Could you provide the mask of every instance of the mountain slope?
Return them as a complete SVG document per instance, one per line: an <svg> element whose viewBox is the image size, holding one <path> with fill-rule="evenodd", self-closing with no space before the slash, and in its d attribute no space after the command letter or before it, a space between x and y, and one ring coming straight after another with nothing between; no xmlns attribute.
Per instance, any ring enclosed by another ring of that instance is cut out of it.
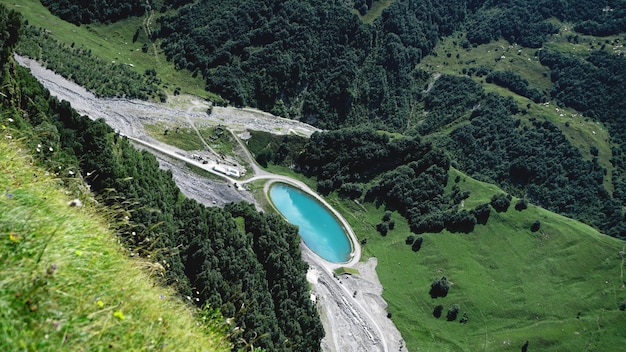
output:
<svg viewBox="0 0 626 352"><path fill-rule="evenodd" d="M390 212L395 227L382 236L374 229L388 209L370 204L359 204L336 197L330 202L341 211L361 240L367 239L363 249L365 255L378 258L377 270L393 320L402 333L409 351L519 351L525 341L529 341L529 350L552 351L616 351L621 349L626 319L626 289L624 253L626 246L623 241L601 234L589 226L530 204L526 210L515 210L515 197L506 212L497 212L492 207L486 225L477 224L472 232L467 234L450 232L411 234L408 223L396 212ZM491 184L478 182L452 168L446 189L450 191L456 184L462 192L471 192L459 208L471 209L490 200L502 191ZM433 299L428 293L433 280L447 277L450 287L447 296ZM447 310L459 304L458 316L451 321L446 320ZM412 249L413 239L423 237L420 250ZM433 314L437 305L442 305L442 315L438 319ZM537 221L540 227L533 232L532 225ZM459 323L464 315L467 323Z"/></svg>
<svg viewBox="0 0 626 352"><path fill-rule="evenodd" d="M4 351L25 350L49 351L104 350L108 349L125 350L164 349L182 351L227 351L231 349L226 334L227 326L217 311L198 312L182 301L173 290L158 284L163 266L146 260L132 260L108 227L107 210L96 206L71 206L68 191L61 186L59 179L33 164L33 159L26 154L24 144L7 139L14 131L10 122L3 119L0 143L0 181L4 186L0 199L0 263L3 269L0 274L0 347Z"/></svg>

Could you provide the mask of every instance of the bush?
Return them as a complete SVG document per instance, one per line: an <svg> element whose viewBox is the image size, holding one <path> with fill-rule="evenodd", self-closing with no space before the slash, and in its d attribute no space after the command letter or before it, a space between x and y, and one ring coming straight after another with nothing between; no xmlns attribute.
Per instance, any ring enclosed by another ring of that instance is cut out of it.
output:
<svg viewBox="0 0 626 352"><path fill-rule="evenodd" d="M511 201L512 196L502 193L501 194L497 194L491 197L491 206L498 212L505 212L507 211Z"/></svg>
<svg viewBox="0 0 626 352"><path fill-rule="evenodd" d="M435 318L440 318L442 314L443 308L444 308L443 305L438 305L434 308L433 313L432 313Z"/></svg>
<svg viewBox="0 0 626 352"><path fill-rule="evenodd" d="M531 225L530 230L533 232L537 232L540 228L541 224L539 220L537 220Z"/></svg>
<svg viewBox="0 0 626 352"><path fill-rule="evenodd" d="M386 236L388 232L389 228L389 226L387 222L382 222L376 225L377 232L378 231L382 236Z"/></svg>
<svg viewBox="0 0 626 352"><path fill-rule="evenodd" d="M420 234L418 233L430 232L437 233L442 231L444 227L443 213L439 212L435 212L423 216L418 219L414 220L411 225L411 231Z"/></svg>
<svg viewBox="0 0 626 352"><path fill-rule="evenodd" d="M449 284L446 277L444 276L439 279L435 279L431 285L431 288L429 292L431 298L446 297L448 293L449 289Z"/></svg>
<svg viewBox="0 0 626 352"><path fill-rule="evenodd" d="M490 215L490 208L489 204L485 203L480 205L479 205L470 211L470 212L476 219L476 223L479 224L485 225L487 222Z"/></svg>
<svg viewBox="0 0 626 352"><path fill-rule="evenodd" d="M415 252L419 251L421 248L423 240L423 237L419 237L413 242L412 246L412 250Z"/></svg>
<svg viewBox="0 0 626 352"><path fill-rule="evenodd" d="M456 232L469 233L473 230L477 220L474 215L470 212L466 210L461 210L461 211L448 215L444 223L447 230L451 232Z"/></svg>
<svg viewBox="0 0 626 352"><path fill-rule="evenodd" d="M357 183L346 182L348 183L343 183L339 188L338 192L341 196L353 199L357 199L361 196L363 192L363 188L361 184Z"/></svg>
<svg viewBox="0 0 626 352"><path fill-rule="evenodd" d="M520 199L516 202L515 207L515 208L517 211L521 211L527 209L528 205L528 203L526 199Z"/></svg>
<svg viewBox="0 0 626 352"><path fill-rule="evenodd" d="M458 304L454 304L448 311L446 317L448 321L453 321L457 318L459 311L460 308Z"/></svg>

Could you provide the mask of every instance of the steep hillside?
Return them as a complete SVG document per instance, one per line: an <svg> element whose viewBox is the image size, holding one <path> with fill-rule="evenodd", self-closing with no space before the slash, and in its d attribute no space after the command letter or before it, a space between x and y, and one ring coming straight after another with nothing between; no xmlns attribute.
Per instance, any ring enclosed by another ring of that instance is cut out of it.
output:
<svg viewBox="0 0 626 352"><path fill-rule="evenodd" d="M113 211L100 206L89 205L83 206L81 201L72 199L68 194L76 193L63 188L60 178L35 165L23 142L7 138L17 134L12 122L3 117L0 135L0 179L3 189L0 199L0 264L3 268L0 275L0 349L4 351L28 350L32 351L129 350L162 349L176 351L230 351L227 332L231 329L218 311L207 308L201 311L184 302L177 293L162 284L162 264L145 259L131 259L128 255L133 251L119 244L119 239L109 226ZM78 182L73 182L72 187L85 187Z"/></svg>

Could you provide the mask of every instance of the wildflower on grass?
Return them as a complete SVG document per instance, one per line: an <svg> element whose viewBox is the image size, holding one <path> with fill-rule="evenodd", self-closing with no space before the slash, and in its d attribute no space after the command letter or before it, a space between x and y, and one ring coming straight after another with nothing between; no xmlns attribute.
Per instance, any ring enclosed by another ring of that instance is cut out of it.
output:
<svg viewBox="0 0 626 352"><path fill-rule="evenodd" d="M9 239L13 242L16 243L20 241L20 236L17 234L13 232L12 231L9 235Z"/></svg>
<svg viewBox="0 0 626 352"><path fill-rule="evenodd" d="M67 203L71 207L82 207L82 202L77 198L73 200Z"/></svg>
<svg viewBox="0 0 626 352"><path fill-rule="evenodd" d="M119 319L120 320L124 320L125 318L125 317L121 310L120 310L113 312L113 316Z"/></svg>

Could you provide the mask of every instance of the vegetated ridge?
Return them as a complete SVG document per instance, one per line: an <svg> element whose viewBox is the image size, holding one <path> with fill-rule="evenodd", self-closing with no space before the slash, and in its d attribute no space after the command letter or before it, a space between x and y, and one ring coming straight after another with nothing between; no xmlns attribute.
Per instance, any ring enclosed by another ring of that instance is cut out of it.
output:
<svg viewBox="0 0 626 352"><path fill-rule="evenodd" d="M171 288L167 288L161 281L163 266L146 258L133 260L129 256L133 250L122 247L108 224L115 211L71 198L68 194L88 196L88 191L78 179L70 181L65 189L59 176L34 165L35 161L26 151L23 141L7 138L21 135L8 120L3 118L0 145L0 181L5 186L0 199L0 259L3 269L0 275L0 328L0 348L5 351L22 350L51 351L98 350L115 349L126 350L165 349L175 351L228 351L232 349L228 338L231 328L218 310L206 307L202 310L193 307Z"/></svg>

